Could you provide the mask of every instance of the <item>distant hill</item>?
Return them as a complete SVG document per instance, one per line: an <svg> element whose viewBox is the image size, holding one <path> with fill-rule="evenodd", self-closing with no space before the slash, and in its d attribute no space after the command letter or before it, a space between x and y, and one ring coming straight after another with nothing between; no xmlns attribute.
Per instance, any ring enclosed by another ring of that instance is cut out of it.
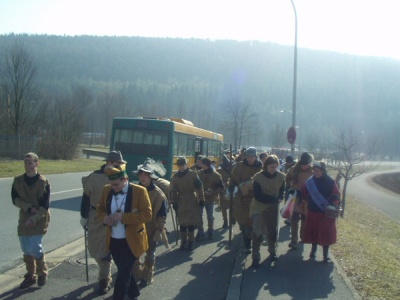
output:
<svg viewBox="0 0 400 300"><path fill-rule="evenodd" d="M156 107L170 103L173 115L175 99L185 99L187 108L180 111L183 115L174 116L192 120L196 125L216 131L223 130L221 126L226 101L234 94L251 101L258 116L254 123L261 128L261 133L245 143L250 144L268 144L267 135L263 133L274 123L289 128L291 115L279 112L283 108L291 111L293 84L293 47L261 42L216 41L195 39L146 38L134 37L54 36L46 35L1 35L0 40L0 59L4 57L5 53L16 39L22 41L33 56L39 69L38 84L45 89L67 91L73 83L85 85L97 92L106 84L121 88L138 105L137 113L146 114L153 112ZM400 61L383 58L365 57L306 49L298 49L297 100L297 122L302 129L304 144L308 136L317 131L340 126L349 122L366 133L382 132L388 136L387 147L398 152L400 145L392 143L396 128L400 128ZM4 63L0 60L0 69Z"/></svg>

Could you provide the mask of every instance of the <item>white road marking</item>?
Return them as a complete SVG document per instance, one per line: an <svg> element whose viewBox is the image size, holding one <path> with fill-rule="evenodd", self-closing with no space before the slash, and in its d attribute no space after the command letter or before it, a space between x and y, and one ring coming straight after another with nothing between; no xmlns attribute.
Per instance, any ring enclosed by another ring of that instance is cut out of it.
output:
<svg viewBox="0 0 400 300"><path fill-rule="evenodd" d="M76 191L82 190L84 188L79 188L77 189L68 190L64 191L56 192L51 192L51 195L59 194L64 193Z"/></svg>

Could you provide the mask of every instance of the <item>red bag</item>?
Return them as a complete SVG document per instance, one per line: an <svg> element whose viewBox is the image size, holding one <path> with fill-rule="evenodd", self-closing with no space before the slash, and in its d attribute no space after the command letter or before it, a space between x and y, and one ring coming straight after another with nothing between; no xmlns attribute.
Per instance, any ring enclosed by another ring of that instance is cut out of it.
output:
<svg viewBox="0 0 400 300"><path fill-rule="evenodd" d="M290 218L292 214L295 201L296 197L293 197L291 194L285 204L280 211L281 217L285 219L289 219Z"/></svg>

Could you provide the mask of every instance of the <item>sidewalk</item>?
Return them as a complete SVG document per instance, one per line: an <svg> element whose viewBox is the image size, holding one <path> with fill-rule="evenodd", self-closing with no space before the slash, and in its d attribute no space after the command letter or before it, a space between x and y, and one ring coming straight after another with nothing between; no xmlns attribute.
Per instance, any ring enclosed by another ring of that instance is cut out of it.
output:
<svg viewBox="0 0 400 300"><path fill-rule="evenodd" d="M333 257L331 264L322 263L322 249L318 249L316 261L308 260L310 245L300 244L298 249L292 251L288 248L290 229L282 223L279 239L278 250L278 261L272 264L266 261L268 254L265 242L261 248L262 262L260 268L256 269L251 267L251 254L245 256L237 224L234 228L234 237L231 248L226 247L226 231L219 235L220 241L207 242L197 247L193 254L189 255L174 248L172 251L165 251L164 245L158 247L162 257L176 267L164 268L161 257L157 266L158 270L155 278L156 283L144 289L140 299L179 299L186 300L189 294L191 299L204 299L204 295L196 294L192 287L201 286L205 294L212 284L218 284L212 279L215 274L208 273L204 275L198 268L207 264L213 264L216 273L220 273L221 267L232 269L232 275L227 277L227 300L284 299L360 299ZM112 299L112 291L103 296L98 296L96 291L97 285L97 266L94 260L89 257L89 283L86 282L84 244L82 238L61 248L47 254L47 258L50 270L48 283L42 288L35 286L23 291L18 288L25 270L23 264L0 275L0 299L9 300L13 299L30 300L65 299ZM218 300L222 297L212 293L208 299L213 300ZM221 264L218 259L231 255ZM167 289L176 289L176 293L167 292ZM190 270L197 270L194 276ZM177 255L180 260L175 262ZM189 278L186 283L183 278ZM195 282L189 277L196 278ZM117 271L113 265L113 272ZM173 239L172 232L170 239ZM192 295L188 289L192 290Z"/></svg>

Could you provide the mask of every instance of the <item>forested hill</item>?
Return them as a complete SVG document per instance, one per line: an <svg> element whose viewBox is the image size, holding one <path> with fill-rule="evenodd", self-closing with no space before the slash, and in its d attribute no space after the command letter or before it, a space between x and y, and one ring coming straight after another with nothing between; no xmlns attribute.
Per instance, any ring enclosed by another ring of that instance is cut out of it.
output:
<svg viewBox="0 0 400 300"><path fill-rule="evenodd" d="M223 121L226 117L224 107L234 96L246 101L251 101L254 111L258 113L254 119L254 126L270 128L273 123L287 128L290 122L290 115L279 113L282 108L291 110L293 85L293 47L261 42L243 42L223 40L177 39L161 38L115 37L28 35L2 35L0 39L0 63L2 68L4 56L16 40L21 41L33 57L39 69L38 84L48 90L68 91L71 85L77 83L88 86L96 92L105 85L123 88L136 104L135 114L150 114L157 107L167 104L180 109L173 116L192 120L197 125L216 131L224 131ZM380 130L390 135L393 128L400 128L400 61L385 58L365 57L299 48L298 53L297 96L298 123L303 127L304 140L307 134L315 134L315 130L352 122L367 132ZM242 144L268 144L266 134L251 138ZM173 110L159 111L158 114L174 114ZM207 119L200 110L206 107ZM146 107L153 108L146 112Z"/></svg>

